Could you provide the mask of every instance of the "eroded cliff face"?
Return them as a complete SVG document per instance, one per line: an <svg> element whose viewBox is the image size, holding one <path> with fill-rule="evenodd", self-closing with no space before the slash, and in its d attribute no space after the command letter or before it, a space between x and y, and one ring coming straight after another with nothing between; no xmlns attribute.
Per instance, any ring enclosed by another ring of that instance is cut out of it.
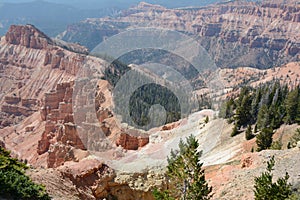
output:
<svg viewBox="0 0 300 200"><path fill-rule="evenodd" d="M89 26L89 29L95 30L104 30L108 27L112 27L116 33L111 32L107 33L103 32L93 35L93 37L86 36L83 41L77 40L92 49L101 42L105 38L111 36L131 27L152 27L165 28L187 33L197 37L202 45L209 53L219 67L229 68L233 68L241 66L250 66L258 68L268 68L274 66L278 66L287 62L299 60L300 48L299 37L300 17L300 5L295 1L264 1L263 3L243 2L232 2L200 8L182 9L168 9L158 6L142 3L135 7L123 12L121 16L117 18L88 19L80 23L69 26L67 31L63 34L61 38L67 41L73 41L74 36L85 34L85 30L81 29L82 26ZM92 41L94 45L84 41Z"/></svg>
<svg viewBox="0 0 300 200"><path fill-rule="evenodd" d="M81 165L79 162L89 156L91 142L87 142L85 137L78 134L78 125L74 119L73 104L73 92L77 74L81 67L87 65L95 65L104 69L105 61L100 59L72 52L56 45L56 43L32 25L24 26L11 26L6 35L1 38L0 49L0 71L1 75L0 82L1 105L0 120L0 140L2 145L11 150L14 156L27 162L34 167L58 168L68 163L74 168ZM61 173L64 178L71 179L74 186L78 188L80 195L86 199L104 198L110 195L120 196L131 193L132 199L137 199L139 195L148 195L139 189L135 191L125 183L114 182L115 174L113 169L101 162L95 160L90 162L100 164L79 174L68 171L66 167ZM142 140L134 137L124 138L127 130L118 127L112 109L111 86L108 81L99 79L96 94L92 96L95 103L93 111L98 123L92 126L93 130L97 128L101 130L110 142L109 150L118 147L126 149L137 149L147 144L149 140ZM82 124L87 123L90 113L81 112ZM95 130L89 137L97 141ZM91 194L85 190L92 191ZM82 90L86 89L83 85Z"/></svg>

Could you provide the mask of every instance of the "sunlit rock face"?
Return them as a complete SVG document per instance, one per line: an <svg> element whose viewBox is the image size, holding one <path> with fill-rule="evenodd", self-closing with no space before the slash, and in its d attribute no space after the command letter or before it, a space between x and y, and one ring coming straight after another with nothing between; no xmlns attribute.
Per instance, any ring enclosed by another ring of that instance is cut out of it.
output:
<svg viewBox="0 0 300 200"><path fill-rule="evenodd" d="M300 24L299 20L300 12L300 7L296 0L285 2L277 0L275 1L265 1L260 4L253 2L237 2L237 1L218 4L202 8L178 9L169 9L159 6L142 3L137 6L123 12L121 16L115 19L111 18L89 19L69 26L65 32L60 37L66 41L71 41L75 38L80 40L79 35L85 35L84 39L80 42L85 45L91 50L106 38L119 33L133 27L150 27L170 29L186 33L197 37L202 46L206 49L215 61L218 66L224 68L235 68L241 66L249 66L257 68L268 68L299 60L300 49L299 36L299 32ZM99 37L85 33L87 28ZM108 30L107 31L107 27L112 27Z"/></svg>

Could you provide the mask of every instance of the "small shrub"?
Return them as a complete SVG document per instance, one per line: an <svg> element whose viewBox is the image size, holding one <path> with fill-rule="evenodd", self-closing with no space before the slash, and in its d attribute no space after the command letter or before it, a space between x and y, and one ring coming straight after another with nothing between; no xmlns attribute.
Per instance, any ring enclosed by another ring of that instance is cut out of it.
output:
<svg viewBox="0 0 300 200"><path fill-rule="evenodd" d="M204 121L206 124L209 122L209 117L207 115Z"/></svg>

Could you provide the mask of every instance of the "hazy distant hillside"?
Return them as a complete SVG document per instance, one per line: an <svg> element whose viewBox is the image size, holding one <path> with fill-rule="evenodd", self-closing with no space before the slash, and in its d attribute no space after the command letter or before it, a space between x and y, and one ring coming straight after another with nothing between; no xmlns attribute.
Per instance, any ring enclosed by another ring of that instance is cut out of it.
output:
<svg viewBox="0 0 300 200"><path fill-rule="evenodd" d="M127 1L121 0L69 0L47 0L48 2L65 4L67 5L71 5L78 8L85 9L91 9L108 8L112 8L112 7L124 9L129 7L142 1L150 3L163 5L163 6L171 8L187 6L201 6L213 3L223 1L221 0L191 0L187 1L181 0L125 0ZM32 0L0 0L0 3L5 2L18 3L29 2Z"/></svg>
<svg viewBox="0 0 300 200"><path fill-rule="evenodd" d="M300 52L299 32L300 24L300 5L298 5L296 0L289 0L288 4L280 0L270 3L266 1L263 3L258 3L238 1L217 4L201 8L181 9L172 9L145 3L141 3L136 6L123 11L119 17L91 19L84 20L80 22L69 25L65 31L57 37L67 42L76 42L92 50L94 48L106 38L117 34L129 28L138 26L143 27L160 27L183 32L198 37L201 44L215 60L217 66L224 68L235 68L241 66L245 66L259 68L269 68L275 66L279 66L292 61L298 61Z"/></svg>
<svg viewBox="0 0 300 200"><path fill-rule="evenodd" d="M0 0L0 35L4 35L7 31L9 26L13 24L32 24L38 27L48 35L53 37L65 30L68 25L78 22L87 18L98 18L106 16L115 16L123 9L127 9L141 2L141 0L130 0L126 1L122 0L79 0ZM143 0L146 2L154 4L159 4L170 8L192 6L201 6L221 1L223 0L192 0L188 1L176 0L169 1L161 0Z"/></svg>
<svg viewBox="0 0 300 200"><path fill-rule="evenodd" d="M74 23L87 18L97 17L101 17L113 14L112 10L107 8L99 9L101 8L93 9L82 9L68 5L61 4L43 1L32 1L34 2L14 3L6 3L0 4L0 35L4 35L8 28L12 24L32 24L38 27L43 31L50 36L54 36L61 32L65 29L68 24ZM11 1L14 2L20 2L18 1Z"/></svg>

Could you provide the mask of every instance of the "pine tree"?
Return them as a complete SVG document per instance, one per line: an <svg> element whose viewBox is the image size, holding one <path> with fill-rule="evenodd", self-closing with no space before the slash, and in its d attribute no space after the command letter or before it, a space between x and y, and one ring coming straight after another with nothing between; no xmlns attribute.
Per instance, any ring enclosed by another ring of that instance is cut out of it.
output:
<svg viewBox="0 0 300 200"><path fill-rule="evenodd" d="M256 137L256 143L258 147L257 151L265 150L266 149L270 148L271 145L273 140L272 138L273 134L273 129L269 128L264 128Z"/></svg>
<svg viewBox="0 0 300 200"><path fill-rule="evenodd" d="M241 101L239 106L237 107L236 112L235 118L235 122L239 128L240 127L245 126L250 123L252 118L251 115L251 96L248 94L244 94L242 99L239 101Z"/></svg>
<svg viewBox="0 0 300 200"><path fill-rule="evenodd" d="M223 118L228 119L232 117L233 117L234 111L233 113L234 109L234 101L231 97L229 100L223 103L220 109L219 116L219 117Z"/></svg>
<svg viewBox="0 0 300 200"><path fill-rule="evenodd" d="M256 122L259 109L259 103L261 100L262 95L261 94L261 88L257 88L255 91L255 96L252 101L251 106L251 118L252 116L251 122L252 124Z"/></svg>
<svg viewBox="0 0 300 200"><path fill-rule="evenodd" d="M300 93L299 95L297 109L296 114L297 112L296 116L296 120L295 118L296 124L297 122L300 126Z"/></svg>
<svg viewBox="0 0 300 200"><path fill-rule="evenodd" d="M262 107L260 109L258 113L257 122L257 128L260 130L265 127L267 127L270 123L269 113L267 105L262 105Z"/></svg>
<svg viewBox="0 0 300 200"><path fill-rule="evenodd" d="M254 129L254 133L257 133L258 131L257 124L255 124Z"/></svg>
<svg viewBox="0 0 300 200"><path fill-rule="evenodd" d="M171 155L168 159L167 173L167 177L170 183L169 190L161 192L156 190L154 193L155 199L167 199L169 200L174 199L178 199L195 200L193 199L202 200L206 200L212 197L211 193L212 189L208 184L205 179L205 174L199 159L202 153L197 150L199 146L198 142L195 137L191 135L187 138L185 143L181 140L179 144L179 151L171 151Z"/></svg>
<svg viewBox="0 0 300 200"><path fill-rule="evenodd" d="M297 115L298 101L298 88L294 90L293 90L290 92L288 94L285 101L286 113L285 123L290 124L295 123Z"/></svg>
<svg viewBox="0 0 300 200"><path fill-rule="evenodd" d="M154 189L153 194L154 198L157 200L175 200L174 198L170 197L169 191L159 191L158 189Z"/></svg>
<svg viewBox="0 0 300 200"><path fill-rule="evenodd" d="M272 182L273 176L272 171L274 170L275 162L274 156L272 156L272 157L267 163L267 171L262 173L259 177L255 177L255 183L254 188L255 200L282 200L287 199L292 195L292 191L291 186L288 182L289 176L287 172L284 177L280 178L274 183Z"/></svg>
<svg viewBox="0 0 300 200"><path fill-rule="evenodd" d="M252 133L252 131L251 124L250 126L249 124L245 133L246 140L250 140L256 136Z"/></svg>
<svg viewBox="0 0 300 200"><path fill-rule="evenodd" d="M237 125L235 124L232 131L231 136L232 137L233 137L239 134L239 130Z"/></svg>

